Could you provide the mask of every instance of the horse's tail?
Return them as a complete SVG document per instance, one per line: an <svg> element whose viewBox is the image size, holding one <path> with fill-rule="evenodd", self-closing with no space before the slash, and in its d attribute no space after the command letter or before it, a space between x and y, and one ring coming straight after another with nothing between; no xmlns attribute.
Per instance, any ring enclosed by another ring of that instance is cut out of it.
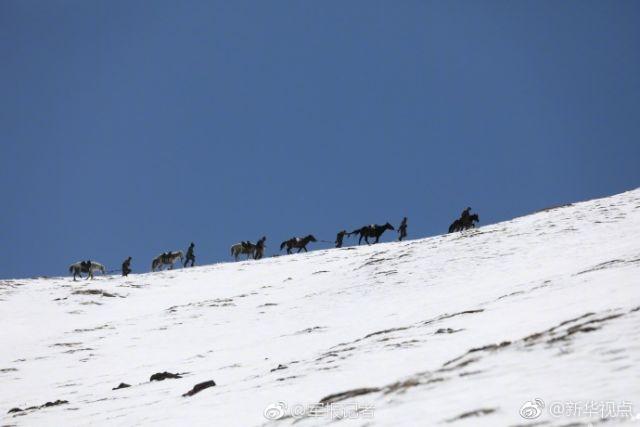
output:
<svg viewBox="0 0 640 427"><path fill-rule="evenodd" d="M232 257L234 255L235 251L235 245L232 245L230 249Z"/></svg>
<svg viewBox="0 0 640 427"><path fill-rule="evenodd" d="M353 235L358 234L360 233L362 229L357 229L351 232L347 233L347 237L349 237Z"/></svg>
<svg viewBox="0 0 640 427"><path fill-rule="evenodd" d="M69 273L73 272L75 266L73 264L69 266Z"/></svg>
<svg viewBox="0 0 640 427"><path fill-rule="evenodd" d="M284 241L280 246L280 250L283 250L287 243L287 241Z"/></svg>

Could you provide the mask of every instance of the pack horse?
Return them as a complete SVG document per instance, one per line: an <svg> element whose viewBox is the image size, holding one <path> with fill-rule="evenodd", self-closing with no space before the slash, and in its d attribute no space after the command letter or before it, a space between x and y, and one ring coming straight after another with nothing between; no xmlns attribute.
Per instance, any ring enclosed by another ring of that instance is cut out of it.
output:
<svg viewBox="0 0 640 427"><path fill-rule="evenodd" d="M88 260L86 261L81 261L70 265L69 270L70 273L73 273L73 280L76 281L76 277L79 276L82 278L82 273L87 273L87 277L86 280L93 279L93 272L99 271L104 275L106 271L105 266L97 262Z"/></svg>
<svg viewBox="0 0 640 427"><path fill-rule="evenodd" d="M237 243L231 246L231 254L237 262L239 255L243 254L247 255L247 259L255 257L256 246L250 242L240 242L242 243Z"/></svg>
<svg viewBox="0 0 640 427"><path fill-rule="evenodd" d="M183 251L174 251L172 252L166 252L159 255L153 259L151 269L153 270L151 271L162 270L164 265L169 265L169 269L173 269L173 265L178 259L183 262Z"/></svg>
<svg viewBox="0 0 640 427"><path fill-rule="evenodd" d="M303 238L295 237L285 241L280 245L280 250L283 250L286 246L287 254L291 254L291 249L297 248L299 254L303 249L306 253L307 251L306 245L310 242L317 242L316 238L310 234Z"/></svg>
<svg viewBox="0 0 640 427"><path fill-rule="evenodd" d="M354 235L358 235L359 239L358 244L361 244L363 237L367 244L370 244L368 238L375 238L374 243L378 243L381 235L387 230L394 230L394 227L388 222L383 225L372 224L367 226L362 227L353 231L349 233L349 236Z"/></svg>

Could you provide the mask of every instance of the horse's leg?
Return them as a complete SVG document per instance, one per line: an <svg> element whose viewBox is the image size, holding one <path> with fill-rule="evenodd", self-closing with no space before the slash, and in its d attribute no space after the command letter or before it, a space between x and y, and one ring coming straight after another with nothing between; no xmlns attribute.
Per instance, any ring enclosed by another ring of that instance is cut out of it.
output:
<svg viewBox="0 0 640 427"><path fill-rule="evenodd" d="M302 245L300 248L299 246L297 253L300 253L304 247Z"/></svg>
<svg viewBox="0 0 640 427"><path fill-rule="evenodd" d="M359 241L358 240L358 245L360 245L363 237L363 234L360 234Z"/></svg>
<svg viewBox="0 0 640 427"><path fill-rule="evenodd" d="M302 249L304 249L305 252L307 252L307 250L306 246L303 246Z"/></svg>

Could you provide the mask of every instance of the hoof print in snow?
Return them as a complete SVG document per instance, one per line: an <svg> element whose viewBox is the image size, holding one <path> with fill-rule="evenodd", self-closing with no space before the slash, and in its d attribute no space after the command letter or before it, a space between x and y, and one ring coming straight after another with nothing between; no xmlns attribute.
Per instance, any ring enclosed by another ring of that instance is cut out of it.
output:
<svg viewBox="0 0 640 427"><path fill-rule="evenodd" d="M73 292L72 293L72 294L77 295L99 295L105 297L115 297L120 295L113 294L99 289L86 289L84 290L77 290Z"/></svg>
<svg viewBox="0 0 640 427"><path fill-rule="evenodd" d="M280 364L275 368L271 369L271 372L274 372L280 370L286 369L289 368L285 365Z"/></svg>
<svg viewBox="0 0 640 427"><path fill-rule="evenodd" d="M187 392L182 395L184 397L192 396L207 388L209 388L215 386L216 384L213 380L209 380L195 385L191 390Z"/></svg>
<svg viewBox="0 0 640 427"><path fill-rule="evenodd" d="M279 304L275 303L269 303L271 302L267 303L257 306L259 307L256 308L268 307L272 306L276 306Z"/></svg>
<svg viewBox="0 0 640 427"><path fill-rule="evenodd" d="M150 381L162 381L166 379L175 379L182 378L181 374L176 374L168 372L165 371L165 372L153 374L150 378Z"/></svg>
<svg viewBox="0 0 640 427"><path fill-rule="evenodd" d="M320 326L313 326L315 327L311 327L295 332L294 335L297 335L310 333L322 331L327 328Z"/></svg>
<svg viewBox="0 0 640 427"><path fill-rule="evenodd" d="M496 410L496 408L482 408L484 409L480 409L464 413L459 415L459 416L452 418L446 421L449 423L468 418L472 417L476 417L488 415L494 413Z"/></svg>
<svg viewBox="0 0 640 427"><path fill-rule="evenodd" d="M126 383L121 383L116 387L111 390L117 390L130 387L132 386Z"/></svg>
<svg viewBox="0 0 640 427"><path fill-rule="evenodd" d="M463 329L457 329L457 330L450 328L440 328L434 333L439 334L450 334L458 332L459 332Z"/></svg>

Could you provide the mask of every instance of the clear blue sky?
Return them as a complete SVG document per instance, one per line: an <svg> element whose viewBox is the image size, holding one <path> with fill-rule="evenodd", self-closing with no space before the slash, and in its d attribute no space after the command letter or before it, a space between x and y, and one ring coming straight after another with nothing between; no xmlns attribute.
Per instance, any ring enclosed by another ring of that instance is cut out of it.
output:
<svg viewBox="0 0 640 427"><path fill-rule="evenodd" d="M410 237L441 234L467 204L479 213L484 225L548 206L620 192L640 186L640 2L636 1L101 1L4 1L0 2L0 178L2 185L0 278L65 274L68 264L88 257L116 269L127 255L132 255L134 272L148 271L152 257L165 250L184 249L194 240L199 264L230 260L229 245L266 234L269 256L285 238L312 233L320 239L333 240L337 231L390 220L395 226L407 214Z"/></svg>

